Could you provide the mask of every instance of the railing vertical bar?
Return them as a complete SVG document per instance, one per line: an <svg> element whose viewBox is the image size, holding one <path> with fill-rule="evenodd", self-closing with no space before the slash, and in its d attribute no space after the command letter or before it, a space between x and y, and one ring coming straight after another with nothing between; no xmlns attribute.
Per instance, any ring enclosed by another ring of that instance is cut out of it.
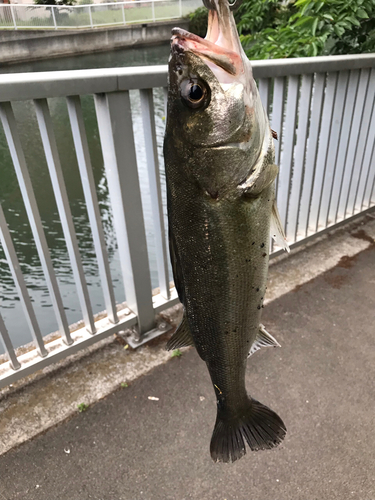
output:
<svg viewBox="0 0 375 500"><path fill-rule="evenodd" d="M17 358L8 332L2 317L0 313L0 338L4 347L4 348L9 360L9 362L13 370L17 370L21 368L21 366Z"/></svg>
<svg viewBox="0 0 375 500"><path fill-rule="evenodd" d="M318 221L321 196L323 185L323 181L326 167L327 155L332 125L333 108L335 99L337 80L337 72L327 74L325 94L319 139L316 165L313 189L312 193L308 223L308 232L310 227L313 234L316 233L318 229Z"/></svg>
<svg viewBox="0 0 375 500"><path fill-rule="evenodd" d="M164 106L165 116L165 120L167 120L167 116L168 98L168 87L163 87Z"/></svg>
<svg viewBox="0 0 375 500"><path fill-rule="evenodd" d="M122 12L123 24L126 25L125 12L125 6L123 3L121 7Z"/></svg>
<svg viewBox="0 0 375 500"><path fill-rule="evenodd" d="M10 4L10 6L11 14L14 25L15 30L19 29L18 28L16 22L15 16L14 13L14 9L13 11L14 7L13 4Z"/></svg>
<svg viewBox="0 0 375 500"><path fill-rule="evenodd" d="M258 88L259 86L259 93L260 99L262 102L264 110L268 118L269 116L269 104L270 88L270 84L272 80L269 78L260 78ZM270 253L274 252L273 251L274 246L274 242L272 238L270 240Z"/></svg>
<svg viewBox="0 0 375 500"><path fill-rule="evenodd" d="M351 214L353 210L354 198L353 194L356 190L360 175L360 170L359 165L356 165L355 160L357 153L360 139L359 135L364 116L365 111L364 107L367 94L370 70L364 68L360 73L357 89L356 100L351 121L351 129L348 144L348 150L346 159L346 163L343 176L338 207L336 214L335 223L337 220L337 213L342 213L345 220L348 211Z"/></svg>
<svg viewBox="0 0 375 500"><path fill-rule="evenodd" d="M264 108L267 116L269 115L269 96L270 78L260 78L259 81L259 94Z"/></svg>
<svg viewBox="0 0 375 500"><path fill-rule="evenodd" d="M152 0L151 4L152 6L152 21L155 22L155 7L154 0Z"/></svg>
<svg viewBox="0 0 375 500"><path fill-rule="evenodd" d="M324 169L324 173L316 230L323 229L330 224L329 213L331 202L335 200L338 192L336 181L342 170L342 158L345 158L347 145L345 143L340 150L339 146L342 142L341 138L347 134L347 127L344 118L348 114L346 110L350 106L350 113L352 109L351 103L347 103L347 96L349 77L349 71L341 71L338 76L336 91L333 106L333 114L329 136L329 141L327 147L327 154Z"/></svg>
<svg viewBox="0 0 375 500"><path fill-rule="evenodd" d="M316 161L318 149L318 142L321 125L321 121L324 98L324 90L326 82L326 73L317 73L315 75L311 107L311 114L305 166L304 172L303 183L298 220L298 228L299 236L306 237L308 232L308 221L310 208L310 204L313 190Z"/></svg>
<svg viewBox="0 0 375 500"><path fill-rule="evenodd" d="M297 238L297 222L299 210L299 205L302 188L302 183L305 160L305 155L311 103L313 75L302 75L301 90L298 109L298 126L296 134L296 140L294 161L292 185L289 202L287 231L286 235L289 242L294 242Z"/></svg>
<svg viewBox="0 0 375 500"><path fill-rule="evenodd" d="M57 30L57 26L55 14L54 10L54 6L51 6L51 10L54 26L55 30Z"/></svg>
<svg viewBox="0 0 375 500"><path fill-rule="evenodd" d="M343 118L341 130L339 148L336 162L334 183L332 187L330 204L327 216L327 226L336 223L339 216L341 220L345 219L345 203L342 203L342 191L345 193L348 180L348 167L351 167L348 163L348 157L350 154L350 146L352 143L352 137L359 131L353 130L353 117L357 104L359 75L359 70L350 71L346 100L343 106Z"/></svg>
<svg viewBox="0 0 375 500"><path fill-rule="evenodd" d="M142 115L145 140L146 158L147 162L153 218L155 235L157 264L159 281L160 293L164 298L169 299L170 297L167 248L165 232L161 189L156 134L153 96L152 89L141 89L140 94Z"/></svg>
<svg viewBox="0 0 375 500"><path fill-rule="evenodd" d="M375 151L375 141L374 143L371 158L371 166L372 164L374 168L373 169L374 172L372 186L369 198L368 208L369 207L373 204L372 203L373 196L375 192L375 165L374 161Z"/></svg>
<svg viewBox="0 0 375 500"><path fill-rule="evenodd" d="M50 295L59 330L66 344L70 345L73 341L70 335L69 327L65 313L63 304L52 262L42 224L26 163L20 140L14 115L10 102L0 103L0 116L16 173L22 196L32 231Z"/></svg>
<svg viewBox="0 0 375 500"><path fill-rule="evenodd" d="M273 100L271 120L271 127L278 135L278 141L275 141L275 161L277 165L280 165L280 160L281 146L283 138L283 131L284 101L285 81L285 77L278 77L274 79Z"/></svg>
<svg viewBox="0 0 375 500"><path fill-rule="evenodd" d="M14 247L8 227L2 207L0 206L0 238L12 276L22 305L30 331L32 335L36 348L40 356L44 358L48 354L45 348L42 336L35 314L27 289L26 285L20 266Z"/></svg>
<svg viewBox="0 0 375 500"><path fill-rule="evenodd" d="M51 117L46 99L35 99L34 103L41 136L46 158L57 206L67 246L69 256L76 285L84 322L87 330L91 333L95 333L96 331L93 314L81 259L68 199L54 133Z"/></svg>
<svg viewBox="0 0 375 500"><path fill-rule="evenodd" d="M100 137L110 196L113 212L114 223L120 254L120 261L124 283L127 303L129 307L138 317L138 329L136 340L140 340L143 334L154 327L154 314L152 301L151 282L139 182L135 151L129 93L129 91L94 95Z"/></svg>
<svg viewBox="0 0 375 500"><path fill-rule="evenodd" d="M93 21L92 17L91 4L88 5L89 10L89 14L90 24L91 28L93 28Z"/></svg>
<svg viewBox="0 0 375 500"><path fill-rule="evenodd" d="M98 261L99 272L102 284L106 308L110 321L114 323L118 323L116 304L107 251L98 200L95 185L86 133L84 123L81 104L79 96L71 96L67 98L67 103L72 132L85 199L93 237L94 245Z"/></svg>
<svg viewBox="0 0 375 500"><path fill-rule="evenodd" d="M299 89L299 76L289 76L286 109L285 121L288 125L288 132L285 136L283 142L283 151L281 157L277 200L280 218L284 228L287 226L287 217L291 178L292 172L293 154L295 135L295 129L297 113L297 108Z"/></svg>
<svg viewBox="0 0 375 500"><path fill-rule="evenodd" d="M370 124L372 116L374 112L375 79L375 68L373 68L370 73L366 99L364 107L364 111L358 143L357 152L355 160L355 164L356 166L360 165L359 181L354 198L353 209L352 214L361 210L363 197L364 195L366 182L368 171L365 166L365 159L366 145L368 141L368 138L371 133L371 129Z"/></svg>
<svg viewBox="0 0 375 500"><path fill-rule="evenodd" d="M367 144L365 156L365 161L368 165L367 175L364 193L362 201L361 209L365 208L369 208L371 204L371 200L373 192L375 179L375 165L373 162L374 158L375 142L375 109L372 116L370 128L370 133Z"/></svg>

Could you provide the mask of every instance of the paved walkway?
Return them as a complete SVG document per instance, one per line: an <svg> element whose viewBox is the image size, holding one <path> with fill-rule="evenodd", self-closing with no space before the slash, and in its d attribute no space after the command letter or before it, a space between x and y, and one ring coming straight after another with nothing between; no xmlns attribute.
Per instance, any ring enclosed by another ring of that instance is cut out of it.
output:
<svg viewBox="0 0 375 500"><path fill-rule="evenodd" d="M235 464L214 464L209 457L209 444L215 418L215 400L206 368L193 349L185 351L181 358L175 358L101 401L88 410L0 457L0 499L55 500L274 500L375 499L375 249L374 245L352 258L343 258L338 266L270 304L264 311L264 324L282 345L282 349L264 349L253 356L248 365L247 382L249 392L279 413L287 425L288 433L283 445L275 450L248 454ZM149 400L148 396L157 397L159 401Z"/></svg>

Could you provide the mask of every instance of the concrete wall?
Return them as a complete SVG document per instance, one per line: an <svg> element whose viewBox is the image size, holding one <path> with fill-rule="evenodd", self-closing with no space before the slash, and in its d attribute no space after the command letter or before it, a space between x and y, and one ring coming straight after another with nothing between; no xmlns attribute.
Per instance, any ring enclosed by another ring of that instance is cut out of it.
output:
<svg viewBox="0 0 375 500"><path fill-rule="evenodd" d="M0 31L0 64L8 64L69 55L106 51L117 48L138 46L165 42L171 38L171 29L176 26L186 29L188 28L188 19L177 19L172 21L148 24L109 28L102 28L59 32L34 30L22 31Z"/></svg>

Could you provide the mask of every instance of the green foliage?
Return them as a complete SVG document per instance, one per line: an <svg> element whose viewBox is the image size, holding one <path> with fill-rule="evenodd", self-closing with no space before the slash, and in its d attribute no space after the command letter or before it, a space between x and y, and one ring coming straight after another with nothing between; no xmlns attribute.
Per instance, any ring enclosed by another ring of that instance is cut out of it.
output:
<svg viewBox="0 0 375 500"><path fill-rule="evenodd" d="M87 410L89 406L87 404L83 403L82 403L78 405L78 410L79 412L83 412Z"/></svg>
<svg viewBox="0 0 375 500"><path fill-rule="evenodd" d="M122 382L121 384L121 388L127 388L128 386L129 385L125 382Z"/></svg>
<svg viewBox="0 0 375 500"><path fill-rule="evenodd" d="M322 55L375 52L375 0L244 0L235 15L238 30L241 36L241 41L246 53L250 59L256 59L298 57ZM190 15L190 31L202 36L206 35L207 21L207 11L203 6Z"/></svg>
<svg viewBox="0 0 375 500"><path fill-rule="evenodd" d="M177 349L173 351L171 355L171 357L180 357L182 356L182 352L178 349Z"/></svg>
<svg viewBox="0 0 375 500"><path fill-rule="evenodd" d="M201 37L205 37L206 35L208 19L208 10L204 7L200 7L189 15L190 20L189 25L189 31Z"/></svg>
<svg viewBox="0 0 375 500"><path fill-rule="evenodd" d="M261 30L241 37L241 41L249 58L254 59L313 56L320 55L370 52L375 50L375 0L298 0L287 5L288 15L274 18L273 25Z"/></svg>
<svg viewBox="0 0 375 500"><path fill-rule="evenodd" d="M235 13L235 18L238 30L240 34L251 34L259 32L269 27L275 27L280 23L283 16L288 10L280 4L279 0L262 0L258 1L250 0L245 0L243 2Z"/></svg>

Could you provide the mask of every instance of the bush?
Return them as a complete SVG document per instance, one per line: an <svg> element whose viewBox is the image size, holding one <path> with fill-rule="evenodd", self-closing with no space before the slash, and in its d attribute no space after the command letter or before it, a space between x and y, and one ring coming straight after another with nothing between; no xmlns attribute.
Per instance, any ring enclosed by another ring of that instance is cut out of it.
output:
<svg viewBox="0 0 375 500"><path fill-rule="evenodd" d="M204 7L200 7L189 15L190 20L189 25L189 31L201 37L205 37L206 36L208 20L208 10Z"/></svg>
<svg viewBox="0 0 375 500"><path fill-rule="evenodd" d="M247 55L251 59L281 58L371 52L375 52L375 0L288 0L244 0L235 15L238 30L241 36L241 41ZM189 30L201 36L206 35L208 11L202 6L190 15L190 21Z"/></svg>
<svg viewBox="0 0 375 500"><path fill-rule="evenodd" d="M371 0L357 0L353 1L343 0L299 0L287 5L287 15L280 16L278 25L273 24L255 33L242 36L241 41L249 58L253 59L299 57L308 56L371 52L375 50L375 2Z"/></svg>

